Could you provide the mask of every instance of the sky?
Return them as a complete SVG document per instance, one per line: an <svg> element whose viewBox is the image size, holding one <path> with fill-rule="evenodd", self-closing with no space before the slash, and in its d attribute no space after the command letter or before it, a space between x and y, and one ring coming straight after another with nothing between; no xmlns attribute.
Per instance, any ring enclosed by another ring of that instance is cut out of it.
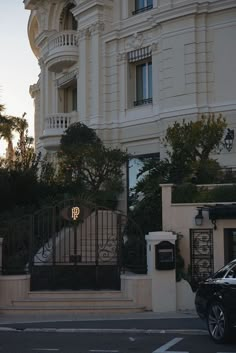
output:
<svg viewBox="0 0 236 353"><path fill-rule="evenodd" d="M37 60L32 51L28 40L27 27L30 11L24 9L23 0L0 0L0 104L4 104L6 109L5 112L6 115L21 116L25 112L27 113L26 118L29 124L29 135L33 137L34 127L34 111L33 100L29 93L29 86L37 82L39 72L39 68ZM5 151L5 145L1 139L0 141L0 155L4 155Z"/></svg>

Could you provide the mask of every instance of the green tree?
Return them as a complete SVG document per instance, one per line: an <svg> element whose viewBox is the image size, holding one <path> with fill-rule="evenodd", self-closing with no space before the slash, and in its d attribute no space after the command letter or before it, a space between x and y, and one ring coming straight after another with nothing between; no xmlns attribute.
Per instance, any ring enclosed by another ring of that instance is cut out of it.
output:
<svg viewBox="0 0 236 353"><path fill-rule="evenodd" d="M90 194L97 201L103 202L109 198L114 201L123 189L122 180L122 168L128 157L126 153L117 148L113 149L106 147L99 138L94 130L81 123L75 123L69 127L61 138L60 149L58 154L59 164L59 178L73 194L77 190L80 192Z"/></svg>
<svg viewBox="0 0 236 353"><path fill-rule="evenodd" d="M217 118L212 114L208 116L203 115L199 120L187 122L183 119L182 123L176 122L167 129L164 143L167 149L167 158L162 160L148 160L144 162L144 165L140 173L142 177L135 189L135 201L131 211L132 215L142 228L145 234L150 231L161 230L162 226L161 183L181 183L194 181L196 183L207 183L212 182L217 179L220 173L220 167L217 161L210 156L220 144L226 127L225 119L220 114ZM137 200L140 193L142 196L142 201Z"/></svg>
<svg viewBox="0 0 236 353"><path fill-rule="evenodd" d="M9 160L13 160L14 155L13 140L13 134L15 126L15 122L13 117L0 114L0 139L4 138L3 139L7 142L7 157Z"/></svg>
<svg viewBox="0 0 236 353"><path fill-rule="evenodd" d="M175 122L173 126L168 127L165 135L164 143L167 148L168 162L171 165L169 178L174 182L180 183L186 180L190 177L194 176L197 182L209 182L215 176L215 172L220 168L216 160L212 159L210 155L219 147L224 134L225 129L227 125L225 120L221 114L217 117L213 114L209 115L202 115L201 118L196 121L192 121L186 122L184 119L182 123Z"/></svg>
<svg viewBox="0 0 236 353"><path fill-rule="evenodd" d="M21 152L21 154L24 154L25 150L25 139L26 133L28 136L28 123L26 119L25 120L26 113L24 112L21 118L17 117L14 118L15 128L14 128L19 134L19 148Z"/></svg>

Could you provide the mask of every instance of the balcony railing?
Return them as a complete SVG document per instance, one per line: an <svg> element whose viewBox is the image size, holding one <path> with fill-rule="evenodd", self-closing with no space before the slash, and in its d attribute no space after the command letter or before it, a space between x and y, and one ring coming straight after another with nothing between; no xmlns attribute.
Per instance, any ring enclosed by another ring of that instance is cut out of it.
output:
<svg viewBox="0 0 236 353"><path fill-rule="evenodd" d="M75 70L73 71L68 73L64 75L58 79L57 80L57 86L59 87L66 84L76 78L77 71Z"/></svg>
<svg viewBox="0 0 236 353"><path fill-rule="evenodd" d="M140 14L141 13L152 9L153 8L153 4L140 8L138 8L132 12L132 15Z"/></svg>
<svg viewBox="0 0 236 353"><path fill-rule="evenodd" d="M151 98L147 98L140 100L135 101L133 102L134 106L139 106L149 104L153 103L152 102L152 96Z"/></svg>
<svg viewBox="0 0 236 353"><path fill-rule="evenodd" d="M45 55L49 57L53 56L56 54L60 55L63 54L63 55L68 54L77 54L78 50L78 41L77 32L72 30L68 30L66 31L62 31L55 34L50 37L49 36L48 42L44 48L43 51L43 55Z"/></svg>
<svg viewBox="0 0 236 353"><path fill-rule="evenodd" d="M53 36L49 42L49 50L52 50L56 48L65 46L67 47L71 46L74 47L78 47L78 41L76 31L65 31L58 33L59 34Z"/></svg>
<svg viewBox="0 0 236 353"><path fill-rule="evenodd" d="M63 133L70 125L76 121L77 112L73 112L71 113L60 113L49 115L46 117L45 121L45 125L44 136L51 135L59 135Z"/></svg>

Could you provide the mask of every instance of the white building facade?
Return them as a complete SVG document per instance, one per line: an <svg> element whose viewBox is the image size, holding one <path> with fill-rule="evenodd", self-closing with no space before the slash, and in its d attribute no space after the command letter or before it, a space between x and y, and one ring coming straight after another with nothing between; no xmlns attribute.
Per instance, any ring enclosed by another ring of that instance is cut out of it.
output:
<svg viewBox="0 0 236 353"><path fill-rule="evenodd" d="M203 113L213 112L223 114L230 129L236 129L236 0L49 0L24 0L25 8L31 11L28 27L29 38L32 49L39 62L40 68L39 81L31 87L30 91L35 103L35 132L36 148L45 154L57 151L61 135L71 123L80 121L95 129L106 144L121 147L134 155L165 154L161 142L167 127L175 121L196 119ZM225 148L219 157L220 163L225 166L235 166L236 145L229 153Z"/></svg>

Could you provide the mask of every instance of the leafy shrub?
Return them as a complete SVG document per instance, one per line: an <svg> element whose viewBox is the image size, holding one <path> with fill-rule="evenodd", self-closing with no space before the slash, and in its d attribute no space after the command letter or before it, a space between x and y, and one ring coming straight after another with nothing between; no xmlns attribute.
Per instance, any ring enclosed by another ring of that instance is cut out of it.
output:
<svg viewBox="0 0 236 353"><path fill-rule="evenodd" d="M222 185L217 186L210 190L206 187L197 188L197 186L193 184L182 184L174 187L172 195L172 203L195 203L218 202L236 202L236 185L228 185L220 186Z"/></svg>

